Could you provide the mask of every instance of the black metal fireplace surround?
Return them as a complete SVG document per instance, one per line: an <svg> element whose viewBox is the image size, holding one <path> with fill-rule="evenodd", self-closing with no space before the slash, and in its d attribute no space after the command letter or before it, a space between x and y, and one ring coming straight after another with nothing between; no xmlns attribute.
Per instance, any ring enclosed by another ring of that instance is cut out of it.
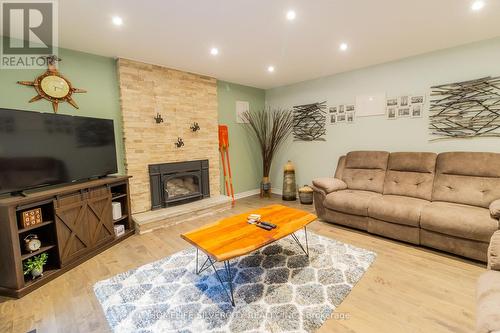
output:
<svg viewBox="0 0 500 333"><path fill-rule="evenodd" d="M208 160L192 161L149 165L149 169L151 193L152 210L162 208L168 207L206 198L210 196L209 187L209 165Z"/></svg>

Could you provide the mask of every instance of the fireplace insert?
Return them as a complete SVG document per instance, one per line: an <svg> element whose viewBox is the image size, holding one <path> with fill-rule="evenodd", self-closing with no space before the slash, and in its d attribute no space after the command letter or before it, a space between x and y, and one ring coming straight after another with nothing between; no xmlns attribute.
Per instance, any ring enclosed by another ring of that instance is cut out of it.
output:
<svg viewBox="0 0 500 333"><path fill-rule="evenodd" d="M151 193L152 210L182 204L189 202L206 198L210 196L209 187L209 171L208 160L169 163L149 165L149 169Z"/></svg>

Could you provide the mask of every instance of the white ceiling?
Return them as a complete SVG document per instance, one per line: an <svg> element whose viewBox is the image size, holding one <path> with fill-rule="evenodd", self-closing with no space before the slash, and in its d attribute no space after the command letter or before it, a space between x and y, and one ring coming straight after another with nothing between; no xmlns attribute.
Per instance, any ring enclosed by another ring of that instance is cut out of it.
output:
<svg viewBox="0 0 500 333"><path fill-rule="evenodd" d="M220 79L261 88L270 88L341 72L480 40L500 36L500 0L486 0L486 6L479 12L470 11L471 0L159 0L59 0L59 16L60 46L106 56L123 57L212 76ZM112 15L122 16L124 23L120 28L111 23ZM286 20L286 12L290 9L296 10L297 18L291 22ZM339 52L339 44L344 41L350 45L348 52ZM215 57L210 55L211 46L219 47L219 55ZM275 73L267 73L268 65L275 65Z"/></svg>

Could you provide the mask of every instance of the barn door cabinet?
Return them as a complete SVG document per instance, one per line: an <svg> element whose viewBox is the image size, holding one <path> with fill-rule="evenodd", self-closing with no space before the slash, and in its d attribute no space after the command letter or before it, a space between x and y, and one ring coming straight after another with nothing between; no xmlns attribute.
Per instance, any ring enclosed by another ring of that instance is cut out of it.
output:
<svg viewBox="0 0 500 333"><path fill-rule="evenodd" d="M130 217L129 177L117 176L84 182L35 192L24 197L4 197L0 202L0 295L19 298L124 239L134 233L134 225ZM23 262L43 253L48 253L48 261L44 268L44 275L35 279L23 275ZM42 216L42 222L24 227L23 220L23 212L28 212L38 208ZM36 235L41 242L40 250L30 252L25 249L25 238L29 235ZM112 202L121 202L122 216L114 221L112 216ZM125 234L121 236L115 236L114 227L117 223L124 226Z"/></svg>
<svg viewBox="0 0 500 333"><path fill-rule="evenodd" d="M55 218L59 258L62 266L69 264L81 256L104 243L108 242L114 238L114 233L111 206L112 193L109 187L104 186L95 188L55 199Z"/></svg>

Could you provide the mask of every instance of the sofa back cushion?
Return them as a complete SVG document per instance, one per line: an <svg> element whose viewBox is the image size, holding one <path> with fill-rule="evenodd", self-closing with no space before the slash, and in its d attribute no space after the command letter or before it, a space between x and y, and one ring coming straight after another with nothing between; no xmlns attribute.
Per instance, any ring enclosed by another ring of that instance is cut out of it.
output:
<svg viewBox="0 0 500 333"><path fill-rule="evenodd" d="M492 153L468 152L450 152L437 155L436 174L433 189L432 200L458 203L488 208L491 202L500 198L500 154Z"/></svg>
<svg viewBox="0 0 500 333"><path fill-rule="evenodd" d="M347 184L348 189L372 191L373 192L382 193L389 154L388 152L378 151L354 151L348 153L345 158L345 164L342 173L342 180Z"/></svg>
<svg viewBox="0 0 500 333"><path fill-rule="evenodd" d="M336 170L333 178L342 179L343 169L344 171L345 166L345 162L346 156L344 155L339 158Z"/></svg>
<svg viewBox="0 0 500 333"><path fill-rule="evenodd" d="M398 152L390 154L388 164L384 185L384 190L383 194L405 196L423 199L427 200L431 200L436 162L437 154L433 153L419 152Z"/></svg>

